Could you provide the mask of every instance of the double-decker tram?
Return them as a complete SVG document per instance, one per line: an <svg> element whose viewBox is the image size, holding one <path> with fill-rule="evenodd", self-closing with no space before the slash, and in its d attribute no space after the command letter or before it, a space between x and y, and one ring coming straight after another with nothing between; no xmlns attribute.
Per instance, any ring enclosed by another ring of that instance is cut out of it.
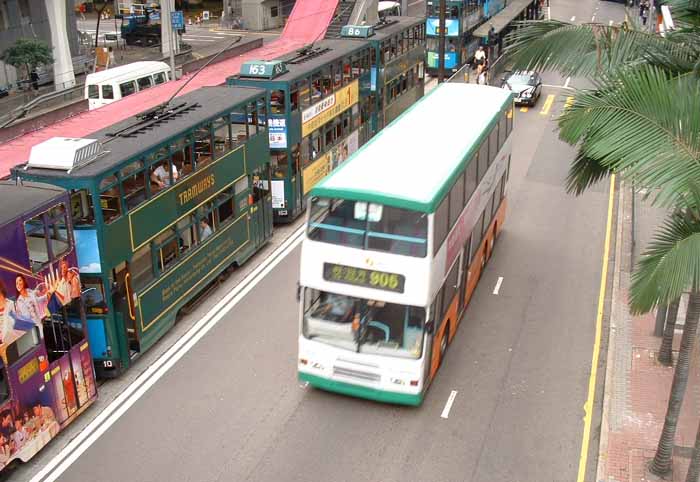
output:
<svg viewBox="0 0 700 482"><path fill-rule="evenodd" d="M302 245L300 280L300 318L298 378L320 388L375 400L414 405L420 404L441 363L504 222L513 120L512 94L501 89L471 84L443 84L421 100L364 146L340 168L311 189L306 236Z"/></svg>
<svg viewBox="0 0 700 482"><path fill-rule="evenodd" d="M266 89L270 93L269 132L271 155L271 171L270 188L275 222L290 222L305 209L305 200L310 189L321 179L340 164L373 134L369 120L375 107L370 86L370 72L373 56L371 46L366 42L330 39L317 42L308 48L272 61L253 61L244 63L240 74L230 78L228 84L238 86L253 86Z"/></svg>
<svg viewBox="0 0 700 482"><path fill-rule="evenodd" d="M457 72L475 53L479 45L479 40L472 36L472 32L488 17L502 8L503 0L447 0L445 14L445 43L444 64L445 72L450 73ZM439 67L439 40L440 36L439 17L440 2L436 0L428 0L427 5L426 31L427 39L427 51L426 58L427 70L430 75L437 76Z"/></svg>
<svg viewBox="0 0 700 482"><path fill-rule="evenodd" d="M26 462L31 458L93 402L97 395L93 364L86 336L84 308L81 300L87 293L81 289L71 225L70 200L67 191L50 185L1 181L0 186L0 319L0 471L16 460Z"/></svg>
<svg viewBox="0 0 700 482"><path fill-rule="evenodd" d="M375 26L358 26L348 25L342 28L341 37L349 39L353 38L367 40L373 49L370 83L370 96L374 104L370 118L370 132L376 133L407 109L424 94L425 60L425 22L423 18L386 16Z"/></svg>
<svg viewBox="0 0 700 482"><path fill-rule="evenodd" d="M98 375L114 376L129 367L132 358L152 346L174 323L179 310L187 308L196 295L231 268L244 262L269 239L272 233L271 197L260 181L269 177L269 149L266 125L267 97L264 90L249 88L205 87L177 98L170 104L116 124L81 139L55 138L34 147L28 162L13 169L13 175L19 179L45 182L71 190L70 210L74 219L79 271L84 285L89 288L86 297L88 330Z"/></svg>

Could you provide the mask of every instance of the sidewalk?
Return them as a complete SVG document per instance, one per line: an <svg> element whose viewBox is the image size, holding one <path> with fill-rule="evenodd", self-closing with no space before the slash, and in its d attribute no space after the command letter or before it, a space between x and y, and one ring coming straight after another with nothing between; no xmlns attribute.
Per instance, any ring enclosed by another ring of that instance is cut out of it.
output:
<svg viewBox="0 0 700 482"><path fill-rule="evenodd" d="M700 372L697 353L692 358L688 385L679 422L674 451L673 471L664 480L648 472L647 467L653 457L663 425L674 370L657 362L656 356L662 339L654 336L655 312L640 316L630 316L628 308L628 297L633 251L637 260L649 242L656 228L665 217L664 211L653 207L636 196L634 233L636 238L634 250L632 244L632 198L630 189L623 185L620 192L613 293L601 431L597 478L598 482L684 481L691 454L700 415ZM677 330L673 348L676 356L680 339L680 330Z"/></svg>

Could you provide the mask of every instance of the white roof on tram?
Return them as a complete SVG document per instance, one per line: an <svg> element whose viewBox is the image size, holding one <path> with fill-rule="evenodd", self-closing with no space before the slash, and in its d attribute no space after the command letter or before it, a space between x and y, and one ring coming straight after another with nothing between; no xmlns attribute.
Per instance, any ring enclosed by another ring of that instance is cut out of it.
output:
<svg viewBox="0 0 700 482"><path fill-rule="evenodd" d="M426 212L434 212L453 181L478 149L490 126L498 121L502 112L512 107L512 95L509 90L475 84L447 83L436 88L394 121L354 154L341 166L312 189L311 195L374 202Z"/></svg>

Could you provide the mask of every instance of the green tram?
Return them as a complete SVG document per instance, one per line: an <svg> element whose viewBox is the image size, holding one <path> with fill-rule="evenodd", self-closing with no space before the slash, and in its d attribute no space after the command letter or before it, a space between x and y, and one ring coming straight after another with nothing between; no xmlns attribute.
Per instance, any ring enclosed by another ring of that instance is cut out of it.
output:
<svg viewBox="0 0 700 482"><path fill-rule="evenodd" d="M373 113L374 101L370 87L370 74L372 51L369 43L334 39L317 41L313 46L271 61L255 61L243 63L240 74L228 78L228 85L260 87L268 91L270 98L268 125L271 166L270 190L275 223L292 222L304 209L304 197L314 185L373 135L369 120Z"/></svg>
<svg viewBox="0 0 700 482"><path fill-rule="evenodd" d="M256 252L272 235L271 197L259 181L269 177L269 152L266 113L269 100L265 91L251 88L206 87L177 98L168 105L116 124L82 139L54 138L33 148L29 161L13 169L16 178L54 184L70 190L78 259L87 312L89 338L98 374L103 377L115 376L129 367L133 358L153 345L174 323L179 310L188 308L198 294Z"/></svg>
<svg viewBox="0 0 700 482"><path fill-rule="evenodd" d="M362 38L369 42L374 51L371 72L371 83L370 87L375 103L371 120L371 132L376 133L396 118L424 95L426 27L424 18L408 17L386 17L383 21L373 27L346 25L341 32L342 38Z"/></svg>
<svg viewBox="0 0 700 482"><path fill-rule="evenodd" d="M228 78L228 85L260 87L268 91L270 98L268 129L271 154L271 180L263 181L265 188L270 189L275 223L292 222L304 210L306 195L316 183L345 160L375 134L424 94L425 23L421 18L395 17L378 26L378 31L371 27L343 27L344 39L325 39L295 53L269 61L253 61L244 63L239 74Z"/></svg>

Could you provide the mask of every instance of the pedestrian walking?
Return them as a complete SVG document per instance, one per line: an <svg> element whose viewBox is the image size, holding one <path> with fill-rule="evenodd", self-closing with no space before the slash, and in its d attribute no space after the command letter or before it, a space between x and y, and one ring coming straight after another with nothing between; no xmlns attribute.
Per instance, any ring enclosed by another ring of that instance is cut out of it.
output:
<svg viewBox="0 0 700 482"><path fill-rule="evenodd" d="M31 73L30 74L30 78L32 85L33 89L38 92L39 86L39 76L36 70L37 69L32 69Z"/></svg>

